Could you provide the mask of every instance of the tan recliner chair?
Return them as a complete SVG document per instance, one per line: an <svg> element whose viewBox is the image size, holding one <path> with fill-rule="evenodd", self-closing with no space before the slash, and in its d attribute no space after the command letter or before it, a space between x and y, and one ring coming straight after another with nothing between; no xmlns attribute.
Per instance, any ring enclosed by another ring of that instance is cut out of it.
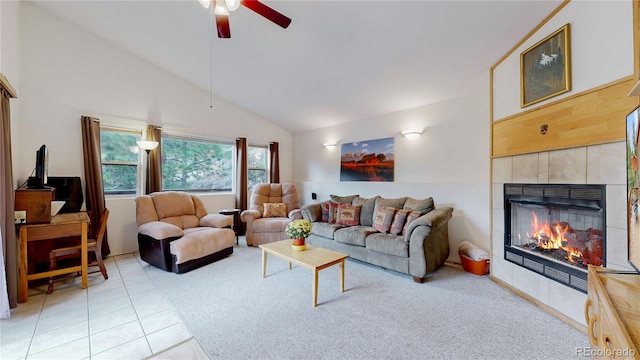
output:
<svg viewBox="0 0 640 360"><path fill-rule="evenodd" d="M301 219L302 215L300 209L298 192L294 184L290 183L274 184L268 184L264 183L255 185L252 192L249 203L249 208L241 213L241 220L246 223L246 237L247 245L254 246L286 239L290 237L284 231L289 222L295 219ZM265 217L265 207L269 208L272 206L264 204L280 204L283 203L286 210L279 216Z"/></svg>
<svg viewBox="0 0 640 360"><path fill-rule="evenodd" d="M225 257L233 253L233 247L236 241L235 234L231 227L233 220L230 216L218 214L209 214L200 198L185 192L168 191L155 193L136 197L136 222L138 226L138 241L141 259L150 264L167 271L172 271L176 273L183 273Z"/></svg>

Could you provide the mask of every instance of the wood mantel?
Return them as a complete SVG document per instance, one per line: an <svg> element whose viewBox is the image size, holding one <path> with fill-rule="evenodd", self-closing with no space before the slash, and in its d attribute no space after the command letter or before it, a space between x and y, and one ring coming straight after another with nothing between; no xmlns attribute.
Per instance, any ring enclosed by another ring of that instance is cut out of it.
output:
<svg viewBox="0 0 640 360"><path fill-rule="evenodd" d="M17 98L17 94L15 90L11 85L8 80L4 75L0 73L0 86L8 91L10 97L13 98Z"/></svg>
<svg viewBox="0 0 640 360"><path fill-rule="evenodd" d="M639 97L628 97L629 90L635 85L634 76L629 76L614 82L600 86L518 114L492 122L492 157L500 157L600 144L624 141L626 136L625 121L626 115L640 104Z"/></svg>

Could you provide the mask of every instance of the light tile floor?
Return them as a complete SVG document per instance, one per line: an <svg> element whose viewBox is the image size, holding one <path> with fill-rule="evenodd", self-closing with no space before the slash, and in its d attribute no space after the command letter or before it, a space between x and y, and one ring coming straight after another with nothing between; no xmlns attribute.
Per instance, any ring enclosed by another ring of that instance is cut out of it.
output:
<svg viewBox="0 0 640 360"><path fill-rule="evenodd" d="M147 277L138 253L110 256L105 262L109 277L106 281L99 272L88 274L89 285L87 289L80 289L80 276L54 283L54 293L46 295L47 285L29 288L29 301L12 310L10 319L0 320L0 359L143 359L192 337L172 305Z"/></svg>

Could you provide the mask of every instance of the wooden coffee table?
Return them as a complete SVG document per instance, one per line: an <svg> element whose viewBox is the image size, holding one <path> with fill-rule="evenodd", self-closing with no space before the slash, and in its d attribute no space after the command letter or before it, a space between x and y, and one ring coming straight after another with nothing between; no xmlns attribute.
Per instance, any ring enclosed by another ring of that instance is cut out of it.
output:
<svg viewBox="0 0 640 360"><path fill-rule="evenodd" d="M312 303L313 307L317 307L318 279L318 275L319 271L339 263L340 267L340 291L344 293L344 263L348 255L334 251L309 245L306 246L306 250L302 251L294 251L291 246L292 240L288 239L258 246L262 249L262 278L265 278L267 258L267 254L273 255L289 262L289 269L292 269L292 262L313 272L312 291Z"/></svg>

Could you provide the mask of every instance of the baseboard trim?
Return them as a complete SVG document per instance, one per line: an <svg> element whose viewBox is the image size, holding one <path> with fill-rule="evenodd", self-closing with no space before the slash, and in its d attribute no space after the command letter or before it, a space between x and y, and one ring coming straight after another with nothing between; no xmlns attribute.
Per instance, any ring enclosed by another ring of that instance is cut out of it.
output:
<svg viewBox="0 0 640 360"><path fill-rule="evenodd" d="M495 276L490 275L490 279L496 283L500 286L510 291L526 300L540 308L546 312L554 316L560 320L575 328L580 331L586 335L587 333L587 327L573 319L553 308L543 303L536 299L501 280L494 277Z"/></svg>

